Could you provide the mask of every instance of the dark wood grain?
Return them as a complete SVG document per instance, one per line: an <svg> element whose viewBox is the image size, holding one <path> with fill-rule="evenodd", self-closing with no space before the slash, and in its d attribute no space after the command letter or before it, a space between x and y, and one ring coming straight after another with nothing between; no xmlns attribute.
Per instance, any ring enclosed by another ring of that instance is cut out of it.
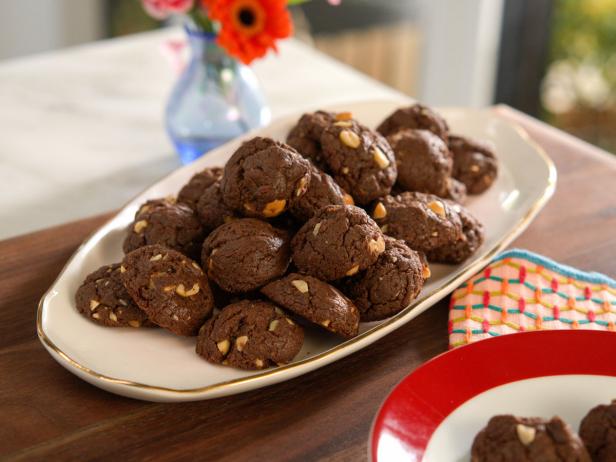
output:
<svg viewBox="0 0 616 462"><path fill-rule="evenodd" d="M279 460L302 461L316 460L357 461L367 459L367 440L372 420L381 402L396 383L426 360L445 350L447 345L447 305L441 302L405 326L369 347L336 363L288 382L240 395L208 401L179 404L155 404L122 398L102 391L85 383L56 364L37 341L35 329L35 317L38 300L54 279L69 256L84 238L108 217L101 216L0 242L0 446L0 459L21 460ZM557 164L559 175L557 191L552 201L514 245L540 252L565 263L616 276L616 161L597 149L504 107L496 107L499 114L524 126L535 140L541 144Z"/></svg>

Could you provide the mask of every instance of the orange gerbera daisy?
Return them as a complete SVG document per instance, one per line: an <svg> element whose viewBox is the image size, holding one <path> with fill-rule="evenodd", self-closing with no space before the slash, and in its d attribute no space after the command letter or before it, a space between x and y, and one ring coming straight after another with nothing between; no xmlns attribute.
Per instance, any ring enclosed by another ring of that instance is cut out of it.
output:
<svg viewBox="0 0 616 462"><path fill-rule="evenodd" d="M263 56L270 49L277 50L275 41L292 35L293 28L287 6L287 0L201 0L210 19L220 22L221 28L217 40L220 45L226 49L229 54L248 64L255 59Z"/></svg>

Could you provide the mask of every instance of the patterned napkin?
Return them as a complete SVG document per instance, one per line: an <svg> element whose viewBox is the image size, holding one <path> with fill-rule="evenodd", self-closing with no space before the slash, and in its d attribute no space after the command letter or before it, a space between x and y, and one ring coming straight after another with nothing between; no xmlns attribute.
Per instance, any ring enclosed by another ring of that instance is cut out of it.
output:
<svg viewBox="0 0 616 462"><path fill-rule="evenodd" d="M616 281L600 273L586 272L561 264L542 256L525 250L513 249L503 253L481 272L472 277L452 293L449 316L449 343L451 348L494 336L532 330L571 329L584 329L616 331Z"/></svg>

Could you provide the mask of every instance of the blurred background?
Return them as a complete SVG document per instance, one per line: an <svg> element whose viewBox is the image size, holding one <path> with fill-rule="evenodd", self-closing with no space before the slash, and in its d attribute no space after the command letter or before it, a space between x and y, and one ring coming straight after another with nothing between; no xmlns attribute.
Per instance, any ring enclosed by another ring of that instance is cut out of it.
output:
<svg viewBox="0 0 616 462"><path fill-rule="evenodd" d="M506 103L612 152L616 152L616 0L343 0L339 7L333 8L324 1L315 1L293 8L296 36L325 53L403 92L429 104L477 106ZM138 0L22 0L3 3L0 19L0 61L107 38L132 34L153 29L160 26L145 14Z"/></svg>

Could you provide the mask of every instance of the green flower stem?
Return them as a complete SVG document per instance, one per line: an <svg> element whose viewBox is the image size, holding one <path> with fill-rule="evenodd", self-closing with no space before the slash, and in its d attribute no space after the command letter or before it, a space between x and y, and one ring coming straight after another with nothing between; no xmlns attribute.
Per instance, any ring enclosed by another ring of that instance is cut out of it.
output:
<svg viewBox="0 0 616 462"><path fill-rule="evenodd" d="M202 31L208 33L217 33L217 31L214 22L209 19L201 10L199 7L194 7L188 14L196 26Z"/></svg>

